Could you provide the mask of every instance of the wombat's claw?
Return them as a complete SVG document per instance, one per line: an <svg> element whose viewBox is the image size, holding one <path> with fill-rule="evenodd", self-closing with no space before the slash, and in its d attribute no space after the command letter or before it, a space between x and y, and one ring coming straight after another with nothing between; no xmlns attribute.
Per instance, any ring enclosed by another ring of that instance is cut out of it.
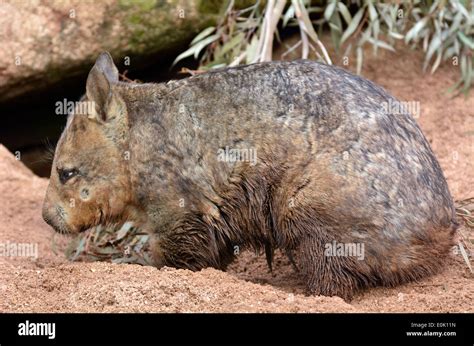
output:
<svg viewBox="0 0 474 346"><path fill-rule="evenodd" d="M291 250L285 250L285 253L289 260L292 265L293 269L297 272L299 272L299 269L295 261L292 253Z"/></svg>
<svg viewBox="0 0 474 346"><path fill-rule="evenodd" d="M266 259L269 270L269 272L273 274L272 266L274 254L274 252L273 248L270 243L265 243L265 251Z"/></svg>

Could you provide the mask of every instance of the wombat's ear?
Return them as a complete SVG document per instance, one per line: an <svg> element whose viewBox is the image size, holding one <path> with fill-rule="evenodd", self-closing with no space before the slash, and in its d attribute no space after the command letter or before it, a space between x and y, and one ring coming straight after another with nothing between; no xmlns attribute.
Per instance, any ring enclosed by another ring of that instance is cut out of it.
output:
<svg viewBox="0 0 474 346"><path fill-rule="evenodd" d="M89 100L95 103L95 114L90 114L89 116L98 120L106 121L107 106L112 96L112 84L117 83L118 81L118 71L112 59L111 55L107 52L103 52L99 56L96 61L88 76L86 86L86 93L88 100Z"/></svg>

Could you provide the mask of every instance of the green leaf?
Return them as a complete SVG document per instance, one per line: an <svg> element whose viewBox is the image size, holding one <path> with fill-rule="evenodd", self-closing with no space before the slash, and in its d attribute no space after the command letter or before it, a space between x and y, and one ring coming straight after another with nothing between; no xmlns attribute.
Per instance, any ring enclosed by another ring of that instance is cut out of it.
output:
<svg viewBox="0 0 474 346"><path fill-rule="evenodd" d="M179 62L181 60L186 58L194 54L195 50L196 50L196 46L194 46L190 48L189 49L182 53L176 58L172 64L173 67L177 62Z"/></svg>
<svg viewBox="0 0 474 346"><path fill-rule="evenodd" d="M457 34L457 35L462 42L468 47L472 50L474 50L474 41L470 38L466 36L463 32L459 31Z"/></svg>
<svg viewBox="0 0 474 346"><path fill-rule="evenodd" d="M443 57L443 61L445 61L450 58L454 56L456 52L455 47L454 45L445 50Z"/></svg>
<svg viewBox="0 0 474 346"><path fill-rule="evenodd" d="M459 42L459 40L455 39L454 44L456 54L459 55L460 53L460 46L461 46Z"/></svg>
<svg viewBox="0 0 474 346"><path fill-rule="evenodd" d="M432 5L429 11L429 14L434 13L437 9L440 4L440 0L435 0Z"/></svg>
<svg viewBox="0 0 474 346"><path fill-rule="evenodd" d="M191 46L200 41L214 32L216 28L212 26L205 29L194 38L190 44L190 46Z"/></svg>
<svg viewBox="0 0 474 346"><path fill-rule="evenodd" d="M378 17L377 11L376 10L374 6L372 1L369 0L368 2L369 16L369 17L371 21L375 21Z"/></svg>
<svg viewBox="0 0 474 346"><path fill-rule="evenodd" d="M472 59L468 59L467 66L467 70L464 76L463 75L464 81L464 89L467 91L470 87L471 86L473 73L472 68Z"/></svg>
<svg viewBox="0 0 474 346"><path fill-rule="evenodd" d="M341 31L341 29L335 24L331 22L328 23L328 24L330 28L334 30L335 31L340 33Z"/></svg>
<svg viewBox="0 0 474 346"><path fill-rule="evenodd" d="M257 35L254 35L251 40L246 49L246 58L245 56L246 62L247 64L252 62L255 60L257 53L258 55L257 49L258 51L258 40L259 42Z"/></svg>
<svg viewBox="0 0 474 346"><path fill-rule="evenodd" d="M461 254L469 269L472 275L473 273L474 275L474 271L470 263L469 258L469 257L461 242L458 242L458 246Z"/></svg>
<svg viewBox="0 0 474 346"><path fill-rule="evenodd" d="M312 6L313 7L309 7L307 11L309 13L320 13L325 11L324 7Z"/></svg>
<svg viewBox="0 0 474 346"><path fill-rule="evenodd" d="M372 28L372 24L370 21L368 25L362 33L358 43L359 46L363 46L363 44L368 41L371 36Z"/></svg>
<svg viewBox="0 0 474 346"><path fill-rule="evenodd" d="M426 52L428 50L429 40L430 39L429 30L427 29L423 31L423 33L419 36L422 37L423 37L423 43L422 48L423 46L423 51Z"/></svg>
<svg viewBox="0 0 474 346"><path fill-rule="evenodd" d="M246 19L246 20L242 22L238 22L235 24L235 28L238 30L246 30L248 31L253 30L257 28L259 24L259 21L252 19Z"/></svg>
<svg viewBox="0 0 474 346"><path fill-rule="evenodd" d="M196 59L203 48L221 37L220 36L219 34L215 34L202 40L184 52L179 55L175 60L172 65L173 66L179 61L192 55L194 55L195 60Z"/></svg>
<svg viewBox="0 0 474 346"><path fill-rule="evenodd" d="M336 25L338 33L342 33L342 23L340 15L338 12L334 12L333 16L331 18L330 22Z"/></svg>
<svg viewBox="0 0 474 346"><path fill-rule="evenodd" d="M373 37L375 41L377 41L379 36L380 30L380 22L377 20L373 22ZM374 54L377 54L378 49L378 45L373 45L373 48Z"/></svg>
<svg viewBox="0 0 474 346"><path fill-rule="evenodd" d="M375 45L378 47L395 52L395 50L392 46L387 43L383 41L374 39L371 37L369 37L368 40L371 44Z"/></svg>
<svg viewBox="0 0 474 346"><path fill-rule="evenodd" d="M125 237L132 227L134 225L130 222L125 222L118 232L117 232L116 236L116 240L120 240Z"/></svg>
<svg viewBox="0 0 474 346"><path fill-rule="evenodd" d="M440 48L439 47L437 57L433 65L431 70L431 74L433 74L439 66L440 62L441 62L442 54L442 49Z"/></svg>
<svg viewBox="0 0 474 346"><path fill-rule="evenodd" d="M407 43L417 36L417 35L426 24L428 20L428 18L426 17L416 23L407 33L405 37L405 42Z"/></svg>
<svg viewBox="0 0 474 346"><path fill-rule="evenodd" d="M333 14L337 4L337 2L336 0L332 0L330 4L326 7L324 14L324 18L328 21L329 21Z"/></svg>
<svg viewBox="0 0 474 346"><path fill-rule="evenodd" d="M427 53L425 58L423 70L424 68L425 70L427 66L429 62L430 62L433 55L438 49L441 45L442 41L441 40L440 34L434 36L431 41L429 45Z"/></svg>
<svg viewBox="0 0 474 346"><path fill-rule="evenodd" d="M343 58L348 57L349 57L352 50L352 43L349 43L346 48L343 54L342 55Z"/></svg>
<svg viewBox="0 0 474 346"><path fill-rule="evenodd" d="M449 34L451 34L458 31L460 27L460 26L463 16L461 12L459 12L454 19L454 20L451 24L449 30Z"/></svg>
<svg viewBox="0 0 474 346"><path fill-rule="evenodd" d="M215 64L211 66L208 66L209 68L213 70L214 69L223 68L221 67L225 67L228 65L225 63L221 63L219 64Z"/></svg>
<svg viewBox="0 0 474 346"><path fill-rule="evenodd" d="M339 1L337 4L338 9L344 19L348 26L351 23L352 19L352 17L348 9L344 3Z"/></svg>
<svg viewBox="0 0 474 346"><path fill-rule="evenodd" d="M384 8L384 10L379 12L380 15L387 26L389 30L388 30L389 32L393 30L393 25L395 24L396 20L392 20L392 16L391 18L389 8Z"/></svg>
<svg viewBox="0 0 474 346"><path fill-rule="evenodd" d="M240 32L230 40L223 45L220 52L221 55L225 55L227 52L236 47L236 46L244 41L245 34L242 32Z"/></svg>
<svg viewBox="0 0 474 346"><path fill-rule="evenodd" d="M464 77L467 73L467 58L466 56L462 56L460 61L460 65L462 77L463 75Z"/></svg>
<svg viewBox="0 0 474 346"><path fill-rule="evenodd" d="M342 36L341 40L341 44L349 38L355 31L359 25L360 22L364 13L364 9L359 9L359 10L354 17Z"/></svg>
<svg viewBox="0 0 474 346"><path fill-rule="evenodd" d="M472 21L473 17L472 8L473 10L473 6L471 3L471 13L470 15L466 8L467 6L464 4L456 3L456 10L457 10L465 16L468 21Z"/></svg>
<svg viewBox="0 0 474 346"><path fill-rule="evenodd" d="M339 44L341 35L339 31L338 33L338 28L331 27L331 38L334 46L337 52L339 49Z"/></svg>
<svg viewBox="0 0 474 346"><path fill-rule="evenodd" d="M290 5L283 18L283 27L287 27L286 26L289 20L295 17L295 9L293 5Z"/></svg>
<svg viewBox="0 0 474 346"><path fill-rule="evenodd" d="M313 20L312 23L314 23L316 25L321 25L327 22L326 21L324 18L319 18L321 19Z"/></svg>
<svg viewBox="0 0 474 346"><path fill-rule="evenodd" d="M394 37L392 38L398 39L400 40L404 38L404 36L402 34L391 31L388 32L389 36Z"/></svg>

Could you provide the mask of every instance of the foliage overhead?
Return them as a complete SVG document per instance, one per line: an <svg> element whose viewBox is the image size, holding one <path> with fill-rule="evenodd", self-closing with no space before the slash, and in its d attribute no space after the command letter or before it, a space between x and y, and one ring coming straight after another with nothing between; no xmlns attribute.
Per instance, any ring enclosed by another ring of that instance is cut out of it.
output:
<svg viewBox="0 0 474 346"><path fill-rule="evenodd" d="M288 27L296 27L300 33L300 39L279 58L284 59L286 55L299 51L300 58L308 58L311 51L321 61L331 65L332 60L320 38L324 30L329 31L332 44L336 51L344 56L355 54L357 63L357 74L361 72L364 55L364 46L371 45L375 54L379 48L394 51L397 41L411 47L421 47L425 53L424 69L434 73L443 61L459 67L461 78L450 90L455 91L468 91L474 80L474 1L464 0L401 1L398 3L368 0L339 0L319 1L297 0L268 0L264 5L259 1L246 9L238 9L231 0L219 24L215 27L208 27L195 37L188 49L177 57L174 63L191 56L200 61L200 69L204 70L272 60L274 37L279 38L280 33Z"/></svg>

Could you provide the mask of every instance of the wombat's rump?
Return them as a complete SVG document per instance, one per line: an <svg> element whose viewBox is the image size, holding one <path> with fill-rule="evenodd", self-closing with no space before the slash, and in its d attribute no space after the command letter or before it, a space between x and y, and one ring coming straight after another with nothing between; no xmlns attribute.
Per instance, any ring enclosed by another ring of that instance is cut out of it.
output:
<svg viewBox="0 0 474 346"><path fill-rule="evenodd" d="M380 87L342 69L309 61L263 63L220 70L165 84L140 84L118 82L117 71L109 55L102 53L88 78L86 100L95 101L96 111L86 116L72 115L57 148L50 187L45 203L45 217L56 229L73 231L111 220L132 220L152 234L156 265L166 265L196 270L208 266L224 269L235 258L235 248L264 249L270 262L274 248L281 249L294 259L311 293L349 297L359 288L376 285L394 285L435 272L441 265L451 246L456 223L452 199L439 165L422 133L411 115L401 107L389 107L398 102ZM58 164L76 169L70 181L55 177L55 170L64 175L64 168ZM74 209L68 209L64 201L75 195L79 202ZM87 188L87 200L79 194ZM58 217L58 205L63 214Z"/></svg>

